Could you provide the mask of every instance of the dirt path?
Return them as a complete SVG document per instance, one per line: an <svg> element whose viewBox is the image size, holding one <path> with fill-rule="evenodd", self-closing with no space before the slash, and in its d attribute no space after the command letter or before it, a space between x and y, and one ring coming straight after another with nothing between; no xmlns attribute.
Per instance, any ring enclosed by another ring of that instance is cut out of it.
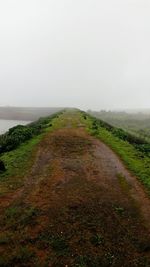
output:
<svg viewBox="0 0 150 267"><path fill-rule="evenodd" d="M108 266L123 267L150 266L150 201L146 195L141 185L126 169L116 155L104 144L93 137L89 136L84 128L72 128L70 122L68 127L58 130L52 134L48 134L39 146L37 156L31 172L27 178L23 189L20 194L12 204L6 214L2 216L1 225L1 232L9 241L9 243L0 241L0 252L4 255L10 255L14 246L14 250L9 259L9 266L46 266L101 267Z"/></svg>

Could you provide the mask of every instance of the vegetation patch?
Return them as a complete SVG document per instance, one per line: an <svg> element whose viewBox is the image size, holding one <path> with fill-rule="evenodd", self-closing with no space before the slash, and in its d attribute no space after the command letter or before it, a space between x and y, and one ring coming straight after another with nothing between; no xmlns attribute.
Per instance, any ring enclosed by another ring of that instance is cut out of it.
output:
<svg viewBox="0 0 150 267"><path fill-rule="evenodd" d="M44 247L51 247L57 254L62 256L68 254L69 250L68 240L61 234L53 234L48 232L50 231L42 233L39 237L39 240L42 242Z"/></svg>
<svg viewBox="0 0 150 267"><path fill-rule="evenodd" d="M117 206L113 206L114 210L118 215L123 216L125 212L125 209L123 207Z"/></svg>
<svg viewBox="0 0 150 267"><path fill-rule="evenodd" d="M145 114L141 112L135 113L120 112L106 111L95 112L93 111L88 111L88 113L92 115L101 120L102 120L115 127L120 128L131 134L136 137L144 139L150 142L150 114L146 113Z"/></svg>
<svg viewBox="0 0 150 267"><path fill-rule="evenodd" d="M60 112L49 117L39 119L39 120L30 124L26 126L17 126L12 128L5 134L0 136L0 181L2 185L0 194L2 194L9 190L13 190L18 188L24 183L22 178L26 176L30 169L33 164L37 149L37 146L43 138L47 132L55 130L58 126L59 116L64 112Z"/></svg>
<svg viewBox="0 0 150 267"><path fill-rule="evenodd" d="M132 173L136 175L145 186L149 193L150 195L150 143L149 143L142 139L136 137L124 131L125 130L118 129L102 121L91 116L89 116L86 124L87 126L87 130L93 135L100 139L105 143L111 147L120 157L125 163L128 168ZM83 111L83 115L84 117L84 113Z"/></svg>
<svg viewBox="0 0 150 267"><path fill-rule="evenodd" d="M28 140L29 140L35 136L39 135L44 132L44 129L50 127L52 127L52 125L51 121L59 115L60 115L60 112L51 116L43 118L40 118L40 119L25 126L19 125L9 129L9 131L2 135L0 135L0 154L10 151L11 151L15 149L23 143Z"/></svg>
<svg viewBox="0 0 150 267"><path fill-rule="evenodd" d="M91 243L95 246L99 246L104 244L104 239L102 235L96 234L97 235L93 235L91 238Z"/></svg>
<svg viewBox="0 0 150 267"><path fill-rule="evenodd" d="M34 225L36 217L40 214L40 211L36 208L31 206L27 207L23 205L14 205L6 209L5 214L5 218L4 218L6 226L7 225L9 225L16 229L18 226L22 228L23 227L27 225Z"/></svg>
<svg viewBox="0 0 150 267"><path fill-rule="evenodd" d="M5 172L1 172L0 174L0 178L1 182L2 180L6 181L6 178L10 176L13 177L23 177L29 170L33 163L33 155L35 151L36 150L34 150L36 146L40 141L42 139L43 135L38 135L40 136L37 136L23 144L18 148L12 151L5 153L1 156L1 160L4 162L6 170ZM10 184L11 186L11 182L13 185L15 181L12 178ZM17 179L18 183L19 182L18 179Z"/></svg>

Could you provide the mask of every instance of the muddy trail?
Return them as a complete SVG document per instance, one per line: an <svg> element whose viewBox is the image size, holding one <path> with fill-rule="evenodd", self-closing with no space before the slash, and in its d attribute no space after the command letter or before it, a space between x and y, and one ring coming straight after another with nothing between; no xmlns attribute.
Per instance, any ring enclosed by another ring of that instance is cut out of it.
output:
<svg viewBox="0 0 150 267"><path fill-rule="evenodd" d="M1 211L0 230L0 249L1 259L0 266L35 266L70 267L104 267L108 266L123 267L150 266L150 202L141 185L127 170L113 151L100 141L89 135L83 127L71 127L70 123L63 128L52 133L48 133L39 145L34 164L29 175L25 178L24 186L8 204L7 200L7 210Z"/></svg>

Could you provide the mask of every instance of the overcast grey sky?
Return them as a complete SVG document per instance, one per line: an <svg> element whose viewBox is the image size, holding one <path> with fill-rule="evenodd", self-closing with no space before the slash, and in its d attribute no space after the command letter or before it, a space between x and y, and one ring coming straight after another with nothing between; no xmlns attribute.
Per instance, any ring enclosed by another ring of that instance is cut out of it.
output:
<svg viewBox="0 0 150 267"><path fill-rule="evenodd" d="M0 2L0 105L31 106L71 106L83 108L101 109L128 108L150 108L150 0L25 0L6 0Z"/></svg>

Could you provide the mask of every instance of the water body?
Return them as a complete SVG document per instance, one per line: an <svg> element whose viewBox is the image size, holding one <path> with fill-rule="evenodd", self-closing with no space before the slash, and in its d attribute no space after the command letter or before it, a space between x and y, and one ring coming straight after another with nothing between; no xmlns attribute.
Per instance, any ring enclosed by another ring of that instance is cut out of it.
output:
<svg viewBox="0 0 150 267"><path fill-rule="evenodd" d="M0 134L2 134L9 130L11 128L18 125L25 125L30 123L30 121L25 121L11 120L1 120L0 118Z"/></svg>

